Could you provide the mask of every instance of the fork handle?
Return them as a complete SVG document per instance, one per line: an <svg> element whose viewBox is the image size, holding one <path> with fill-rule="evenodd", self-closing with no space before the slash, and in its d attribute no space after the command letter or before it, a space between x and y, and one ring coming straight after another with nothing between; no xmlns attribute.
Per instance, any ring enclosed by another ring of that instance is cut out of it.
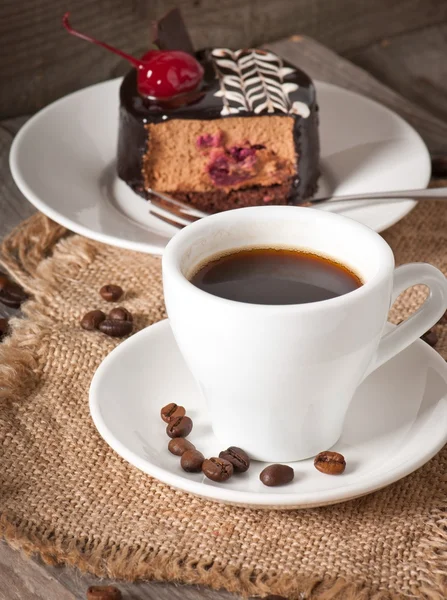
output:
<svg viewBox="0 0 447 600"><path fill-rule="evenodd" d="M442 187L440 188L433 188L413 190L403 190L392 192L381 192L339 196L311 199L310 204L317 204L325 202L335 203L356 200L360 201L365 200L369 200L373 201L382 200L385 202L391 199L410 199L425 200L440 199L447 200L447 187Z"/></svg>

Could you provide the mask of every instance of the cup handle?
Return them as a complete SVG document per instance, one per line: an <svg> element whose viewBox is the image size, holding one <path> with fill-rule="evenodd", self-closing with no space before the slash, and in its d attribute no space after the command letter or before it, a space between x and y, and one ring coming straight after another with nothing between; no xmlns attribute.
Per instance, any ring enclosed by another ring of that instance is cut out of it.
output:
<svg viewBox="0 0 447 600"><path fill-rule="evenodd" d="M391 306L403 291L417 284L424 284L430 288L428 297L419 309L390 332L386 333L381 339L375 356L366 373L364 378L376 369L407 347L435 324L444 313L447 307L447 280L441 271L431 265L424 263L411 263L399 267L395 270Z"/></svg>

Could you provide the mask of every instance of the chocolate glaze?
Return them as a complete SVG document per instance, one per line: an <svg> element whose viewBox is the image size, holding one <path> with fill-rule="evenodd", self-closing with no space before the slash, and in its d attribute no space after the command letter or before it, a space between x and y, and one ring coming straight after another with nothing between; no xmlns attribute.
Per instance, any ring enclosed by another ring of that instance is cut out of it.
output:
<svg viewBox="0 0 447 600"><path fill-rule="evenodd" d="M180 96L163 103L142 96L137 92L136 70L129 72L124 79L120 88L120 105L117 174L137 193L146 199L142 173L142 159L147 147L148 135L144 125L151 123L159 123L169 119L187 119L206 120L228 118L236 115L221 116L222 99L214 95L219 89L219 84L210 55L210 50L204 50L195 54L205 71L203 82L199 90ZM273 114L281 116L292 116L295 120L293 132L296 151L298 158L297 177L293 178L287 192L280 185L285 203L300 203L315 193L319 174L319 165L318 110L314 86L310 78L302 71L284 62L284 66L293 68L293 72L285 77L284 81L298 84L298 89L290 93L290 102L300 101L309 107L310 113L307 118L278 111L271 113L264 112L258 115L267 118ZM238 190L238 197L243 198L244 191L250 191L250 206L254 203L254 192L259 189L259 203L264 204L265 188L251 188ZM242 111L237 116L253 116L254 112ZM194 204L194 193L190 192L187 196L189 201ZM202 206L206 192L200 192ZM242 200L238 205L245 205Z"/></svg>

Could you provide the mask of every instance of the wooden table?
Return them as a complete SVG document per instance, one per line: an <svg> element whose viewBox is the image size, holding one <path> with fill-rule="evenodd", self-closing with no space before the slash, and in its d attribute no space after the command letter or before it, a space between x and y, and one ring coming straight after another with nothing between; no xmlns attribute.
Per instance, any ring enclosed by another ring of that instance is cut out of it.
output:
<svg viewBox="0 0 447 600"><path fill-rule="evenodd" d="M397 111L419 131L432 152L447 154L447 123L442 117L447 117L447 97L439 97L438 110L433 112L414 104L377 80L365 71L311 39L299 36L293 37L268 45L279 54L306 70L313 78L335 83L362 93L383 103ZM0 542L0 600L83 600L88 586L99 582L94 577L81 574L73 568L49 567L36 558L26 559L4 543ZM33 214L35 210L17 189L9 172L8 157L13 137L28 117L18 117L0 122L0 239L22 220ZM164 583L149 582L138 584L118 584L125 599L158 600L223 600L237 597L225 592L216 592L202 588ZM0 317L15 313L0 304ZM409 85L404 82L400 70L399 89L408 89ZM445 47L439 49L439 62L444 64ZM395 53L397 65L404 53ZM392 71L391 65L387 62L386 75ZM379 55L387 45L373 51Z"/></svg>

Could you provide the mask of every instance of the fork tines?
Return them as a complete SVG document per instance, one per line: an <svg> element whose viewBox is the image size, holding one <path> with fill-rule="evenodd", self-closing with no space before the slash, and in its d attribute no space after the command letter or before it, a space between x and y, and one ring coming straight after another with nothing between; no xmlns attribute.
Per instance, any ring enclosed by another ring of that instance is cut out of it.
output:
<svg viewBox="0 0 447 600"><path fill-rule="evenodd" d="M181 228L208 215L208 214L163 193L152 190L148 190L151 196L150 202L149 213L166 223L176 227Z"/></svg>

